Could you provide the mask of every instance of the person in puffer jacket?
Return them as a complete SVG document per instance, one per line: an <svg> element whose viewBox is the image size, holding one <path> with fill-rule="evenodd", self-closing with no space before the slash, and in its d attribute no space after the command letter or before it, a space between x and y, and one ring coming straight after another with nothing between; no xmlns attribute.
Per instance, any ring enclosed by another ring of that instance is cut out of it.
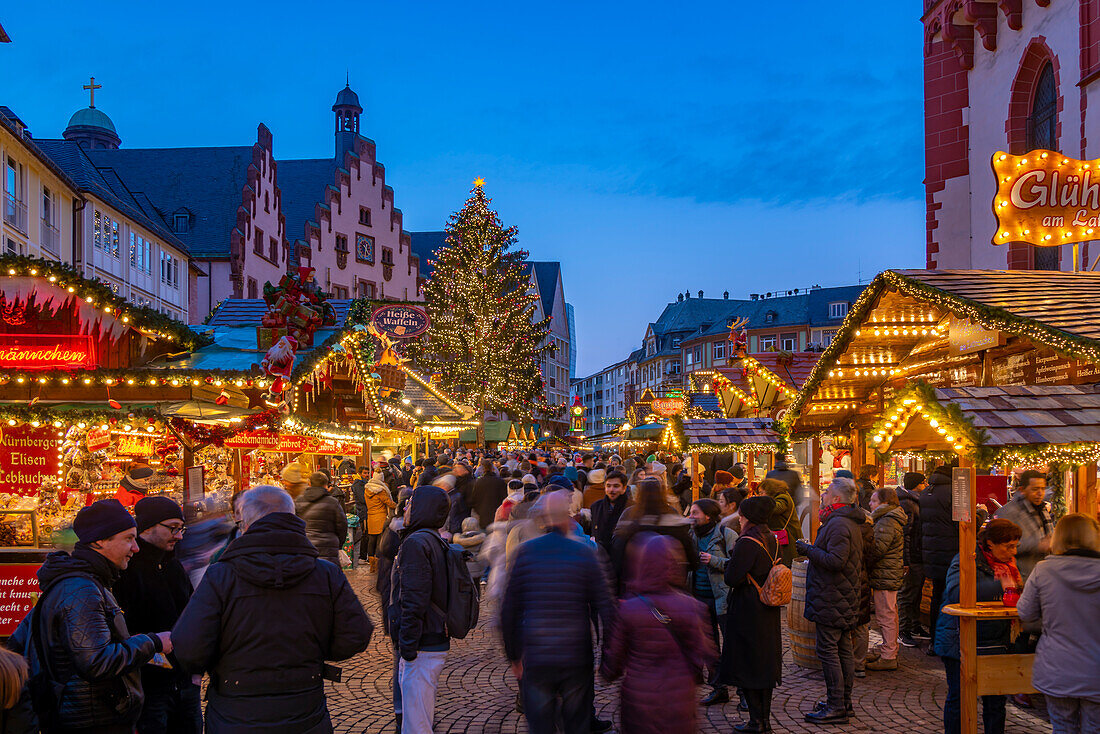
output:
<svg viewBox="0 0 1100 734"><path fill-rule="evenodd" d="M305 521L307 537L318 551L320 557L340 567L339 552L347 536L347 517L341 504L328 492L329 478L324 472L314 472L310 478L310 486L294 500L296 514Z"/></svg>
<svg viewBox="0 0 1100 734"><path fill-rule="evenodd" d="M920 507L920 498L927 486L925 474L917 472L906 472L902 484L897 491L901 507L908 517L904 535L903 561L905 572L902 587L898 594L900 641L904 646L917 647L917 639L928 639L928 632L920 625L920 607L925 577L923 564Z"/></svg>
<svg viewBox="0 0 1100 734"><path fill-rule="evenodd" d="M952 495L951 490L952 466L945 465L936 468L928 478L928 486L919 499L922 537L922 554L925 576L933 582L930 605L929 650L934 649L938 617L942 602L948 570L959 549L959 532L958 523L952 520Z"/></svg>
<svg viewBox="0 0 1100 734"><path fill-rule="evenodd" d="M1097 623L1100 618L1100 528L1096 520L1084 514L1069 514L1060 519L1053 533L1052 554L1037 564L1026 582L1017 606L1021 622L1042 622L1042 630L1034 663L1032 682L1036 689L1044 694L1054 734L1082 734L1100 731L1100 627Z"/></svg>
<svg viewBox="0 0 1100 734"><path fill-rule="evenodd" d="M342 570L322 559L305 534L305 523L293 513L294 502L284 490L263 484L244 493L241 500L242 533L210 567L172 631L178 663L191 674L209 673L205 734L329 734L333 731L324 691L325 661L341 661L367 649L373 627Z"/></svg>
<svg viewBox="0 0 1100 734"><path fill-rule="evenodd" d="M860 624L864 549L863 526L867 518L865 513L858 505L858 491L854 480L837 476L823 493L820 513L821 525L815 542L797 541L798 550L809 558L807 577L805 618L816 623L816 652L821 661L827 689L825 705L804 716L810 723L846 723L852 709L852 695L855 667L851 630Z"/></svg>
<svg viewBox="0 0 1100 734"><path fill-rule="evenodd" d="M94 734L132 734L144 701L139 670L159 652L172 652L169 633L129 635L121 610L110 588L138 548L136 522L118 500L106 498L78 511L73 527L79 541L71 554L61 551L51 553L37 573L42 594L39 601L18 627L6 646L27 658L32 676L46 668L54 686L60 686L57 711L36 711L41 725L49 731ZM41 644L47 663L38 655L32 634L38 619Z"/></svg>
<svg viewBox="0 0 1100 734"><path fill-rule="evenodd" d="M896 491L888 486L874 490L869 501L874 522L873 543L875 560L870 572L870 580L875 617L882 633L883 641L876 654L869 658L866 664L867 670L897 670L899 625L897 595L904 582L904 532L907 520L905 512L900 506Z"/></svg>

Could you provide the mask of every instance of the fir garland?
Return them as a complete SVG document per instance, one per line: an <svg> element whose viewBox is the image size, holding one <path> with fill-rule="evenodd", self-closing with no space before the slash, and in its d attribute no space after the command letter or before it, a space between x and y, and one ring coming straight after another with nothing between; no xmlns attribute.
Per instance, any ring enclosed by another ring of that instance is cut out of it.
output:
<svg viewBox="0 0 1100 734"><path fill-rule="evenodd" d="M0 273L12 277L35 277L49 280L64 288L74 287L74 295L83 299L92 298L98 307L109 306L113 309L115 316L129 319L128 323L135 328L167 335L191 351L211 343L213 339L207 334L196 333L187 326L147 306L138 306L117 295L108 285L97 279L88 280L75 268L67 264L33 257L8 254L0 255Z"/></svg>

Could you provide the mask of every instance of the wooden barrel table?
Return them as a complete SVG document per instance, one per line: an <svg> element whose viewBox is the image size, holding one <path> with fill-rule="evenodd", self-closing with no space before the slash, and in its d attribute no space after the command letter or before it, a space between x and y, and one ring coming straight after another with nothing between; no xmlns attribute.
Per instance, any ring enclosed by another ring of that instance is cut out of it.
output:
<svg viewBox="0 0 1100 734"><path fill-rule="evenodd" d="M804 617L807 573L809 562L806 558L796 558L792 564L792 599L788 609L788 621L790 645L794 662L802 667L810 669L820 669L821 665L816 653L816 631L815 624Z"/></svg>

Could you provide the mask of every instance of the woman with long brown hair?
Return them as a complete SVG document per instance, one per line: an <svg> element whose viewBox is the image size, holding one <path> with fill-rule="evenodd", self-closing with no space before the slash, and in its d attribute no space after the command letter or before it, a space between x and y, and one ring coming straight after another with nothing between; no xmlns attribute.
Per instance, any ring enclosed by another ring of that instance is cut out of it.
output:
<svg viewBox="0 0 1100 734"><path fill-rule="evenodd" d="M612 560L621 591L631 569L631 544L636 535L643 533L652 533L669 536L682 545L687 565L685 573L695 570L698 565L698 553L691 529L691 521L683 516L666 501L664 487L660 479L648 478L639 483L636 491L635 504L625 510L616 527L612 545Z"/></svg>
<svg viewBox="0 0 1100 734"><path fill-rule="evenodd" d="M20 655L0 646L0 734L30 734L39 730L37 721L26 686L28 675L28 667L24 658Z"/></svg>

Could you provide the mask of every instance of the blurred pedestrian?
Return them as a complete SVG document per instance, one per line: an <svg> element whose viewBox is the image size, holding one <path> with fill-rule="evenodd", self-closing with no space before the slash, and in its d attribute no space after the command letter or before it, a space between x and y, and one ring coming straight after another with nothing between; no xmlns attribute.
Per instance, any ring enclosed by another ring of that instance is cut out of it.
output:
<svg viewBox="0 0 1100 734"><path fill-rule="evenodd" d="M27 685L28 677L28 668L26 660L20 655L0 646L0 734L37 734L39 730L38 721L33 708L30 692Z"/></svg>
<svg viewBox="0 0 1100 734"><path fill-rule="evenodd" d="M701 683L704 667L713 668L718 655L706 628L704 606L683 591L683 547L670 537L647 534L638 549L638 563L629 585L631 596L620 603L619 616L611 631L602 660L601 673L607 680L623 679L620 690L620 710L623 732L663 734L689 734L697 731L696 686ZM583 732L582 727L566 731Z"/></svg>
<svg viewBox="0 0 1100 734"><path fill-rule="evenodd" d="M1042 628L1033 668L1032 684L1046 699L1053 734L1083 734L1100 732L1100 627L1097 623L1100 618L1100 526L1095 519L1084 514L1068 514L1056 524L1052 539L1052 554L1036 565L1025 585L1017 606L1021 622L1041 622Z"/></svg>
<svg viewBox="0 0 1100 734"><path fill-rule="evenodd" d="M1020 475L1018 491L1008 503L996 511L995 517L1008 519L1020 528L1022 534L1017 559L1017 566L1025 583L1035 565L1050 553L1054 524L1046 504L1045 495L1047 488L1047 479L1044 473L1034 470L1027 470Z"/></svg>
<svg viewBox="0 0 1100 734"><path fill-rule="evenodd" d="M770 732L772 690L781 683L782 652L781 608L764 604L760 597L760 590L767 581L770 571L780 557L779 546L768 523L775 510L775 500L768 495L745 499L741 504L742 531L736 542L725 572L725 580L729 590L726 625L726 640L722 661L722 681L740 687L748 706L750 720L734 726L734 730L746 732Z"/></svg>
<svg viewBox="0 0 1100 734"><path fill-rule="evenodd" d="M575 524L569 515L569 499L563 492L550 492L539 499L535 509L545 533L519 545L506 584L500 614L505 653L519 684L529 731L533 734L552 734L555 730L555 708L559 709L565 734L587 734L593 727L593 699L594 695L592 621L598 620L600 630L610 631L614 612L608 581L593 547L569 537Z"/></svg>
<svg viewBox="0 0 1100 734"><path fill-rule="evenodd" d="M289 494L279 488L262 485L251 489L241 497L242 534L208 571L171 633L179 643L176 656L186 671L196 674L208 673L206 734L233 734L262 731L292 734L320 734L333 731L324 693L325 661L341 661L366 649L373 627L341 569L318 558L318 551L307 538L305 522L294 514L295 505Z"/></svg>
<svg viewBox="0 0 1100 734"><path fill-rule="evenodd" d="M381 473L377 471L362 487L362 505L357 494L356 499L356 510L363 528L364 535L360 543L359 559L368 561L370 573L378 572L378 546L389 517L389 511L397 506Z"/></svg>
<svg viewBox="0 0 1100 734"><path fill-rule="evenodd" d="M698 567L698 553L691 529L691 522L668 503L662 483L656 478L648 478L641 481L637 488L635 503L624 511L614 532L612 560L616 578L620 579L620 588L629 581L633 570L631 566L632 556L631 542L638 533L648 532L669 536L681 543L686 561L685 576Z"/></svg>
<svg viewBox="0 0 1100 734"><path fill-rule="evenodd" d="M859 624L862 589L863 545L862 526L867 518L865 513L858 505L858 490L854 481L846 478L834 478L822 496L820 513L821 525L815 541L812 545L803 540L798 542L799 551L810 559L807 572L805 617L816 624L816 650L825 678L827 697L812 712L805 715L805 720L811 723L846 723L853 710L852 699L855 665L851 630Z"/></svg>
<svg viewBox="0 0 1100 734"><path fill-rule="evenodd" d="M802 538L801 525L789 485L794 481L796 487L800 485L800 477L797 472L787 469L778 475L765 478L759 485L760 494L773 498L775 507L772 516L768 521L768 526L773 532L780 549L781 562L789 568L798 553L796 543ZM791 474L799 480L792 478L782 478Z"/></svg>
<svg viewBox="0 0 1100 734"><path fill-rule="evenodd" d="M927 654L934 654L936 632L948 570L959 549L959 524L953 520L952 505L952 466L939 466L928 476L928 486L919 499L921 521L923 573L932 583L929 612L930 622L929 631L930 639Z"/></svg>

